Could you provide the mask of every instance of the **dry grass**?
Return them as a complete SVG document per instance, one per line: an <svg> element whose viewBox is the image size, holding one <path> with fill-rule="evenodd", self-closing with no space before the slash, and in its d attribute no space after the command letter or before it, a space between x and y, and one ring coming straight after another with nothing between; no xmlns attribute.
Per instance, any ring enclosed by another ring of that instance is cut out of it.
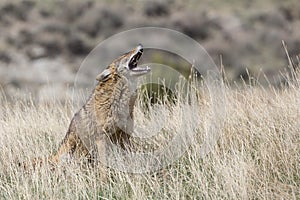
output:
<svg viewBox="0 0 300 200"><path fill-rule="evenodd" d="M79 107L69 104L53 103L49 105L41 104L35 105L29 101L16 100L11 103L7 102L2 95L0 110L0 199L7 199L131 199L254 199L300 199L300 120L300 89L291 83L290 86L280 90L272 88L265 89L261 87L248 85L240 89L225 88L227 114L222 132L217 144L206 157L201 158L200 153L201 143L207 124L207 109L212 105L204 89L201 101L188 104L183 102L159 108L151 108L149 117L153 119L159 116L156 112L160 111L169 112L168 116L173 118L167 123L165 132L177 130L179 113L184 113L185 118L192 115L200 115L196 131L197 138L181 158L158 172L137 174L125 173L110 169L108 182L102 182L97 169L82 169L75 164L58 168L53 172L46 166L30 172L25 172L17 166L17 162L35 157L48 155L56 150L67 129L68 124L74 112ZM138 124L142 126L144 116L139 103L135 112ZM196 106L198 110L186 111L186 106Z"/></svg>

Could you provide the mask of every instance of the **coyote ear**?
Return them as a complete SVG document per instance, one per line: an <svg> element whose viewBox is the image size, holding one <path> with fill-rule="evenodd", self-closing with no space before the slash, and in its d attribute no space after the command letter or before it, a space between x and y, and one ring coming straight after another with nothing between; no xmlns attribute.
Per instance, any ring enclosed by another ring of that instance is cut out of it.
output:
<svg viewBox="0 0 300 200"><path fill-rule="evenodd" d="M96 80L99 81L105 81L109 79L107 78L109 78L111 73L109 69L105 69L103 72L98 75L97 74Z"/></svg>

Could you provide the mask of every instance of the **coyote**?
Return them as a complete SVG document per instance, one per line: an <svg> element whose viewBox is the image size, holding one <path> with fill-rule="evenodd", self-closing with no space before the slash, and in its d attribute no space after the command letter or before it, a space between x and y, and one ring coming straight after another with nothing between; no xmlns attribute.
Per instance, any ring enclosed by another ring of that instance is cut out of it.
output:
<svg viewBox="0 0 300 200"><path fill-rule="evenodd" d="M136 89L135 85L137 77L147 74L150 70L148 66L143 68L136 66L143 52L143 46L139 44L136 48L116 59L96 77L97 82L94 89L86 102L80 110L76 113L72 119L67 132L57 152L47 159L52 164L57 164L66 159L76 160L79 159L84 159L89 162L105 159L105 148L111 143L118 145L122 148L126 148L129 144L130 133L133 131L133 112L136 95ZM33 163L33 167L42 162L37 159Z"/></svg>

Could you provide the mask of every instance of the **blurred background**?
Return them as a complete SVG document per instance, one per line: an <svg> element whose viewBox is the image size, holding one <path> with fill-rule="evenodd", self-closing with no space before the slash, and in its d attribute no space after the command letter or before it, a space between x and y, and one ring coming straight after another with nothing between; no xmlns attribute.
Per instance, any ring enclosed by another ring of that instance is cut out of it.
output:
<svg viewBox="0 0 300 200"><path fill-rule="evenodd" d="M221 58L229 81L238 83L242 78L247 79L248 74L258 77L263 73L270 79L271 84L278 85L281 81L278 75L287 68L288 63L282 43L283 39L293 60L300 52L300 5L298 0L283 1L279 0L253 0L243 1L235 0L221 1L199 0L154 0L98 1L94 0L82 1L78 0L66 1L57 1L45 0L43 1L0 1L0 90L8 99L12 99L30 94L37 100L49 100L54 97L58 99L64 99L69 90L73 86L76 73L84 59L95 46L107 38L122 31L138 27L153 26L168 28L181 32L198 41L209 53L217 65L221 65ZM180 64L184 65L184 62L164 60L168 57L153 53L148 55L148 61L166 63L180 68ZM93 82L95 77L82 77L88 81Z"/></svg>

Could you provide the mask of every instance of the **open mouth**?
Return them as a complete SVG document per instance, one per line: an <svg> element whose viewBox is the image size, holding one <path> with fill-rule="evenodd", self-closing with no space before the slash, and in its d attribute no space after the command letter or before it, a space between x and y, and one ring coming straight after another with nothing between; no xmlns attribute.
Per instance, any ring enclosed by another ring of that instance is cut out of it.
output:
<svg viewBox="0 0 300 200"><path fill-rule="evenodd" d="M135 50L134 54L130 60L128 66L131 72L130 74L133 75L137 76L138 75L142 75L147 73L151 71L150 67L146 66L147 67L138 67L138 62L140 59L143 53L143 49L142 45L139 45Z"/></svg>

